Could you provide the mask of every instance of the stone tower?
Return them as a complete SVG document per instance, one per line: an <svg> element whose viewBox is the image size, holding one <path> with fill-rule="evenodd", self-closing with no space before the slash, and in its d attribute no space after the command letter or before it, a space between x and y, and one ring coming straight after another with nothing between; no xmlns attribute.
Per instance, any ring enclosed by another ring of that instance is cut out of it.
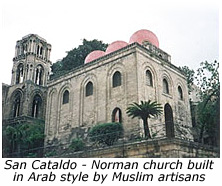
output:
<svg viewBox="0 0 222 186"><path fill-rule="evenodd" d="M24 37L16 43L15 52L15 56L13 59L12 75L11 80L11 85L3 85L3 92L4 96L3 105L3 120L7 123L12 123L16 120L24 119L24 118L44 120L45 116L45 110L47 91L47 82L50 72L50 67L51 63L50 59L51 45L46 42L46 40L34 34L31 34Z"/></svg>
<svg viewBox="0 0 222 186"><path fill-rule="evenodd" d="M31 34L22 38L22 40L17 41L15 51L15 58L14 56L13 61L12 78L11 85L15 85L21 83L22 83L28 80L32 81L34 84L42 86L46 86L47 80L49 74L50 68L50 59L51 45L46 42L46 40L38 36L38 35Z"/></svg>

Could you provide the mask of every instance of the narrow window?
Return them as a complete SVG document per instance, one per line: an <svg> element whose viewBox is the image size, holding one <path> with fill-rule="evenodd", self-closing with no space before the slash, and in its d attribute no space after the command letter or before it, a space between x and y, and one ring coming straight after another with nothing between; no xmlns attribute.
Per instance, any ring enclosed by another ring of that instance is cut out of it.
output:
<svg viewBox="0 0 222 186"><path fill-rule="evenodd" d="M37 47L37 55L39 55L40 49L39 44Z"/></svg>
<svg viewBox="0 0 222 186"><path fill-rule="evenodd" d="M115 108L112 113L112 122L115 122L122 123L122 114L120 109L119 108Z"/></svg>
<svg viewBox="0 0 222 186"><path fill-rule="evenodd" d="M35 95L33 100L32 109L32 117L36 118L40 118L41 117L41 113L40 115L42 108L41 110L42 101L41 97L39 95Z"/></svg>
<svg viewBox="0 0 222 186"><path fill-rule="evenodd" d="M40 55L44 54L43 53L43 47L41 47L40 50Z"/></svg>
<svg viewBox="0 0 222 186"><path fill-rule="evenodd" d="M92 82L88 82L86 86L86 91L85 95L86 97L92 95L93 95L93 83Z"/></svg>
<svg viewBox="0 0 222 186"><path fill-rule="evenodd" d="M44 70L43 67L40 65L39 64L36 68L35 83L38 85L43 85L43 76L44 72L43 74Z"/></svg>
<svg viewBox="0 0 222 186"><path fill-rule="evenodd" d="M121 85L121 73L118 71L114 73L113 78L113 87L116 87Z"/></svg>
<svg viewBox="0 0 222 186"><path fill-rule="evenodd" d="M63 94L63 104L65 104L69 102L69 91L67 89Z"/></svg>
<svg viewBox="0 0 222 186"><path fill-rule="evenodd" d="M166 79L163 79L163 92L167 94L169 94L169 88L168 83Z"/></svg>
<svg viewBox="0 0 222 186"><path fill-rule="evenodd" d="M148 69L146 72L146 84L149 86L153 86L152 74L151 73Z"/></svg>
<svg viewBox="0 0 222 186"><path fill-rule="evenodd" d="M22 83L23 81L23 64L19 64L17 68L16 75L16 84Z"/></svg>
<svg viewBox="0 0 222 186"><path fill-rule="evenodd" d="M183 92L181 87L179 85L178 88L178 95L180 100L183 100Z"/></svg>
<svg viewBox="0 0 222 186"><path fill-rule="evenodd" d="M13 105L13 117L18 117L20 115L20 111L21 97L20 93L17 93L15 96L14 102Z"/></svg>

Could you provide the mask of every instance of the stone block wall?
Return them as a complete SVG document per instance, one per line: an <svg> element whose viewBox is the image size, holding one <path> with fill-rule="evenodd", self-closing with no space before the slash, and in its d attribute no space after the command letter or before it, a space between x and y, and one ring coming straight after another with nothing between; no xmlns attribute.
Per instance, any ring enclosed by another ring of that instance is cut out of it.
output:
<svg viewBox="0 0 222 186"><path fill-rule="evenodd" d="M157 139L155 140L146 140L138 142L129 142L114 146L86 151L84 151L62 155L63 158L119 158L216 158L220 157L219 149L208 146L201 146L200 144L189 141L185 141L181 139Z"/></svg>

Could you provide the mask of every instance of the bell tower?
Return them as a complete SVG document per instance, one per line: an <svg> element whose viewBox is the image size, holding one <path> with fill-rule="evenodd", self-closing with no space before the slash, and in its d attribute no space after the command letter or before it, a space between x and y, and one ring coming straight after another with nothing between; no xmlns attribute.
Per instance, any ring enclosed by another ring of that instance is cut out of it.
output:
<svg viewBox="0 0 222 186"><path fill-rule="evenodd" d="M30 34L17 41L15 49L15 56L13 59L13 67L12 72L11 85L15 85L18 84L23 83L26 81L31 81L35 84L41 86L46 86L47 82L50 72L50 67L51 63L50 61L51 45L46 42L46 40L35 34Z"/></svg>
<svg viewBox="0 0 222 186"><path fill-rule="evenodd" d="M7 123L13 123L16 121L30 120L31 121L34 119L45 121L45 113L47 97L47 82L49 78L50 72L51 61L50 60L51 46L46 40L35 34L29 34L16 42L15 55L13 59L13 63L11 81L11 85L4 85L4 89L5 97L3 104L3 120Z"/></svg>

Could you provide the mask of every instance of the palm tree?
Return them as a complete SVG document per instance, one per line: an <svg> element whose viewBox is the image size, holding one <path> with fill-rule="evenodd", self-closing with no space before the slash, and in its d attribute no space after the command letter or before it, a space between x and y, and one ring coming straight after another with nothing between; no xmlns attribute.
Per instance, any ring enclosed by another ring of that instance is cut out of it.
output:
<svg viewBox="0 0 222 186"><path fill-rule="evenodd" d="M157 116L161 114L162 112L162 106L155 101L154 102L150 102L152 101L150 100L146 101L141 101L140 104L139 104L135 102L128 107L126 113L133 118L137 117L138 118L143 120L144 129L145 137L151 138L151 137L148 124L148 118L151 118L151 116Z"/></svg>

